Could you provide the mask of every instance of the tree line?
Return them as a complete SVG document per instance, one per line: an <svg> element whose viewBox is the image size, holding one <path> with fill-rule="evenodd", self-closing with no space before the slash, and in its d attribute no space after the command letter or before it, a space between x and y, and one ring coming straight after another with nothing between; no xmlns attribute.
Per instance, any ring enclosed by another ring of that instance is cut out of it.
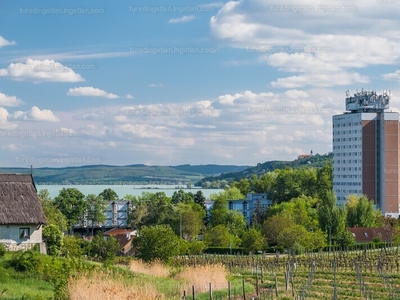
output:
<svg viewBox="0 0 400 300"><path fill-rule="evenodd" d="M397 238L397 220L384 218L379 210L375 209L372 201L364 196L349 195L347 204L340 208L336 202L336 197L332 190L332 164L327 164L320 168L303 168L295 169L287 168L266 173L260 176L255 176L234 182L223 191L210 195L215 204L207 211L205 203L206 199L200 190L195 193L178 190L170 198L163 192L152 193L143 192L141 196L127 195L124 200L130 201L127 224L139 234L133 239L137 255L146 260L160 258L166 261L173 256L179 254L198 254L210 247L221 247L227 249L241 249L247 252L276 249L291 249L299 252L320 250L330 245L351 245L355 239L345 228L350 227L387 227L393 230L393 239ZM91 194L86 196L75 188L63 188L57 197L51 200L46 189L38 193L50 225L56 226L60 230L72 229L86 209L88 218L93 224L105 221L105 212L108 201L118 200L118 195L112 189L107 189L98 195ZM251 222L249 225L241 211L229 210L228 200L245 199L247 193L264 193L275 203L266 210L258 203L252 213Z"/></svg>

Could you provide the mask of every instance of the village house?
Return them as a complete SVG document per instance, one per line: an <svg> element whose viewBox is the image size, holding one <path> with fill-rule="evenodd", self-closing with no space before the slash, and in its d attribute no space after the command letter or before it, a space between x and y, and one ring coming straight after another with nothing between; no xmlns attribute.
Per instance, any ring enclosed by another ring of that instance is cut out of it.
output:
<svg viewBox="0 0 400 300"><path fill-rule="evenodd" d="M27 250L35 245L39 245L40 251L45 253L45 246L42 239L42 227L48 222L46 220L32 175L28 174L0 174L0 243L4 245L8 251Z"/></svg>
<svg viewBox="0 0 400 300"><path fill-rule="evenodd" d="M132 245L133 237L136 236L136 231L120 228L114 228L104 233L104 236L106 239L113 235L116 238L120 245L121 253L122 254L126 255L130 253L132 249Z"/></svg>
<svg viewBox="0 0 400 300"><path fill-rule="evenodd" d="M381 240L383 242L392 242L393 238L394 231L390 229L384 228L369 228L355 227L353 228L347 228L348 231L352 234L354 238L356 243L365 243L372 242L377 239Z"/></svg>

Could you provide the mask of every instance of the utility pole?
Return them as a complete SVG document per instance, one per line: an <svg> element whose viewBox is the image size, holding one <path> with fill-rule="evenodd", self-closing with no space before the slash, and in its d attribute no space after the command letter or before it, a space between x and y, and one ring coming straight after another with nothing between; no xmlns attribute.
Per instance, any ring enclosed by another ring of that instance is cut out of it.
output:
<svg viewBox="0 0 400 300"><path fill-rule="evenodd" d="M180 236L182 239L182 214L180 211Z"/></svg>

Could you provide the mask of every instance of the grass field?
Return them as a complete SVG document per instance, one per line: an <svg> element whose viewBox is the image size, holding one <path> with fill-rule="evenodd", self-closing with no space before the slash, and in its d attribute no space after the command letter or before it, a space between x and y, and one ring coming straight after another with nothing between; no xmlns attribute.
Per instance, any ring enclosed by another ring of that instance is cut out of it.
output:
<svg viewBox="0 0 400 300"><path fill-rule="evenodd" d="M65 287L70 300L115 299L148 299L173 300L183 299L184 291L188 300L192 300L192 289L194 285L197 300L210 299L210 282L213 300L228 299L244 299L244 293L247 299L382 299L400 299L400 256L398 247L376 250L362 250L351 252L344 251L331 253L315 253L299 256L280 256L273 257L251 256L207 255L176 257L173 268L159 263L147 264L135 260L107 268L99 264L38 255L40 263L33 272L18 272L9 266L13 254L7 253L0 261L0 299L11 300L33 300L60 299L55 292L65 278Z"/></svg>

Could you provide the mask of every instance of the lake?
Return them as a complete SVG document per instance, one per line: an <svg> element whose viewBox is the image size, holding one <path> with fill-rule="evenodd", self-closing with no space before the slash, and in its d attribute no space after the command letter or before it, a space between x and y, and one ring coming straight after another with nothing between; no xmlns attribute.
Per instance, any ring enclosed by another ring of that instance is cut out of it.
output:
<svg viewBox="0 0 400 300"><path fill-rule="evenodd" d="M190 189L183 187L179 187L168 185L103 185L36 185L37 190L47 189L51 197L53 198L57 196L62 188L75 188L79 189L84 195L93 194L97 195L105 189L110 188L114 190L118 195L121 200L127 195L140 196L144 192L156 193L157 192L163 192L169 197L171 197L175 191L179 191L180 188L186 192L191 192L194 194L199 190L201 190L206 198L209 199L210 195L224 190L222 189L203 189L200 187L194 187Z"/></svg>

